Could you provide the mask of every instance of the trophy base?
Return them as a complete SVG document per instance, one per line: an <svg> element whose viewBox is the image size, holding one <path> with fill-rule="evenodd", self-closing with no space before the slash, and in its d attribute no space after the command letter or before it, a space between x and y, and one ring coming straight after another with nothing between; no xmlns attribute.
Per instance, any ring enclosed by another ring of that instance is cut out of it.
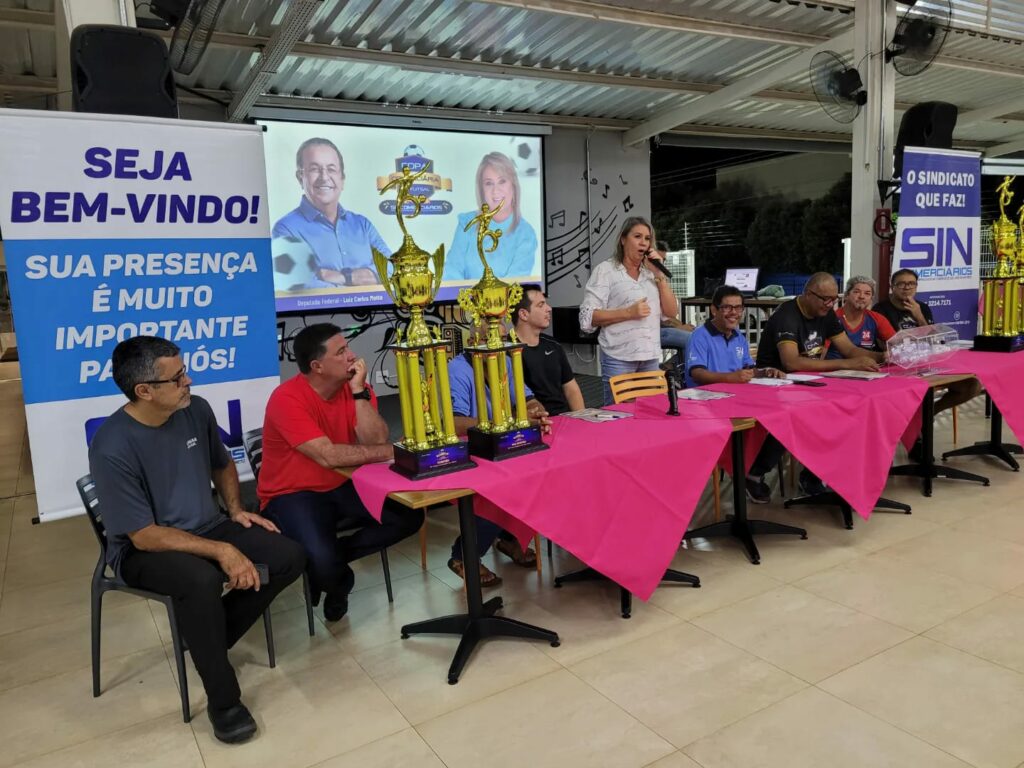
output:
<svg viewBox="0 0 1024 768"><path fill-rule="evenodd" d="M543 443L541 429L537 427L532 426L524 428L514 428L506 432L496 433L482 431L475 427L469 428L468 433L470 454L493 461L499 461L521 455L548 449L547 445Z"/></svg>
<svg viewBox="0 0 1024 768"><path fill-rule="evenodd" d="M394 462L391 469L409 479L416 480L438 476L474 467L476 463L469 458L468 446L466 442L461 441L449 445L423 450L412 450L399 443L394 443Z"/></svg>
<svg viewBox="0 0 1024 768"><path fill-rule="evenodd" d="M1008 336L995 336L975 335L972 349L975 351L998 352L1013 352L1024 351L1024 335Z"/></svg>

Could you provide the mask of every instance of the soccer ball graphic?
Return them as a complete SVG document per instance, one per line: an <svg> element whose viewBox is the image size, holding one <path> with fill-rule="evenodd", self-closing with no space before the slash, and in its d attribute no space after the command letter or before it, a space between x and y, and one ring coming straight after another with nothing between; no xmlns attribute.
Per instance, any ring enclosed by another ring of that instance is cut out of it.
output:
<svg viewBox="0 0 1024 768"><path fill-rule="evenodd" d="M508 155L513 161L520 175L529 176L537 176L540 172L540 156L539 139L531 137L511 137L509 141L509 148Z"/></svg>
<svg viewBox="0 0 1024 768"><path fill-rule="evenodd" d="M276 291L295 291L304 289L317 280L316 276L319 265L317 257L303 240L290 237L279 237L272 240L274 286Z"/></svg>
<svg viewBox="0 0 1024 768"><path fill-rule="evenodd" d="M413 156L426 157L426 153L420 146L416 145L408 145L403 151L403 156Z"/></svg>

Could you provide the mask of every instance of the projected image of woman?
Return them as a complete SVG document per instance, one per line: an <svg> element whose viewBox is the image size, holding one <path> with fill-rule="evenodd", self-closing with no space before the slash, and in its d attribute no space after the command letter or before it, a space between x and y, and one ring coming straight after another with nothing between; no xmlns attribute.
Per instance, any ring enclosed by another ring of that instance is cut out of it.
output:
<svg viewBox="0 0 1024 768"><path fill-rule="evenodd" d="M478 207L486 202L492 210L504 201L503 206L492 222L491 228L502 232L496 250L486 255L488 262L498 278L534 276L538 242L534 228L520 215L520 185L515 165L507 156L499 152L491 152L483 157L477 170L476 179L477 201ZM443 280L479 279L483 273L483 266L477 253L475 228L465 233L464 228L479 212L475 210L459 214L451 247L446 255Z"/></svg>

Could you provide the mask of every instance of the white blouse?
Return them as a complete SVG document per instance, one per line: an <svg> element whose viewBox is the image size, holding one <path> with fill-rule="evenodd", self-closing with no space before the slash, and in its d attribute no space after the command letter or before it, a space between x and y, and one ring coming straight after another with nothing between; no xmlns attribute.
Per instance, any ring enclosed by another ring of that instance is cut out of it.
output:
<svg viewBox="0 0 1024 768"><path fill-rule="evenodd" d="M638 279L634 280L628 273L625 266L610 258L595 267L586 286L584 299L580 307L579 322L582 332L592 332L596 329L592 321L594 310L612 310L625 308L646 297L651 309L650 314L645 318L614 323L600 328L599 343L601 350L610 357L626 361L641 361L660 359L661 304L658 284L650 270L641 267Z"/></svg>

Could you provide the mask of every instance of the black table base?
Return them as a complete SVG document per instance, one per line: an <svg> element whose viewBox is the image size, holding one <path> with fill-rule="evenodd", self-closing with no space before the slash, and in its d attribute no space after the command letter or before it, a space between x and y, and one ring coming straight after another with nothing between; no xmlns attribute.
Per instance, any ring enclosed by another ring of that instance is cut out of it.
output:
<svg viewBox="0 0 1024 768"><path fill-rule="evenodd" d="M922 478L922 491L924 496L932 497L933 479L941 477L952 479L959 479L982 483L985 487L990 485L989 479L983 476L946 466L937 466L934 462L934 396L930 388L926 391L922 406L922 425L921 429L922 451L922 462L891 467L889 476L913 476Z"/></svg>
<svg viewBox="0 0 1024 768"><path fill-rule="evenodd" d="M588 567L559 576L554 579L554 588L561 588L564 583L578 582L607 579L607 577L592 568ZM662 581L690 584L694 589L701 586L699 577L683 572L668 569L662 577ZM625 588L620 586L620 607L622 618L627 619L631 618L632 594Z"/></svg>
<svg viewBox="0 0 1024 768"><path fill-rule="evenodd" d="M479 569L480 560L476 544L476 524L471 495L459 499L458 505L468 612L463 614L454 614L405 625L401 630L401 636L404 640L414 634L449 634L460 635L461 639L448 673L448 683L453 685L457 683L474 649L481 640L494 637L511 637L542 640L549 642L552 647L558 647L560 643L557 633L512 619L493 615L503 606L501 597L494 597L484 603L482 599Z"/></svg>
<svg viewBox="0 0 1024 768"><path fill-rule="evenodd" d="M731 446L733 473L733 497L734 515L725 521L711 524L687 532L685 538L710 538L720 536L734 536L744 547L752 564L760 564L760 555L754 540L754 535L781 534L797 535L804 539L808 537L805 529L772 521L758 520L748 520L747 515L747 503L743 478L743 469L745 465L744 448L744 440L742 431L734 431L731 440Z"/></svg>
<svg viewBox="0 0 1024 768"><path fill-rule="evenodd" d="M1003 419L1000 412L993 403L991 407L990 440L977 442L973 445L942 453L942 460L945 461L949 458L955 456L982 455L992 456L1003 461L1014 471L1019 471L1020 467L1018 462L1013 458L1013 454L1019 455L1024 453L1020 445L1003 443L1002 438Z"/></svg>
<svg viewBox="0 0 1024 768"><path fill-rule="evenodd" d="M834 491L826 491L821 493L792 498L784 501L784 508L788 509L793 506L808 505L835 506L839 507L843 517L845 528L849 530L853 530L853 510L849 503ZM900 511L908 515L912 513L910 505L880 497L873 506L876 508Z"/></svg>

